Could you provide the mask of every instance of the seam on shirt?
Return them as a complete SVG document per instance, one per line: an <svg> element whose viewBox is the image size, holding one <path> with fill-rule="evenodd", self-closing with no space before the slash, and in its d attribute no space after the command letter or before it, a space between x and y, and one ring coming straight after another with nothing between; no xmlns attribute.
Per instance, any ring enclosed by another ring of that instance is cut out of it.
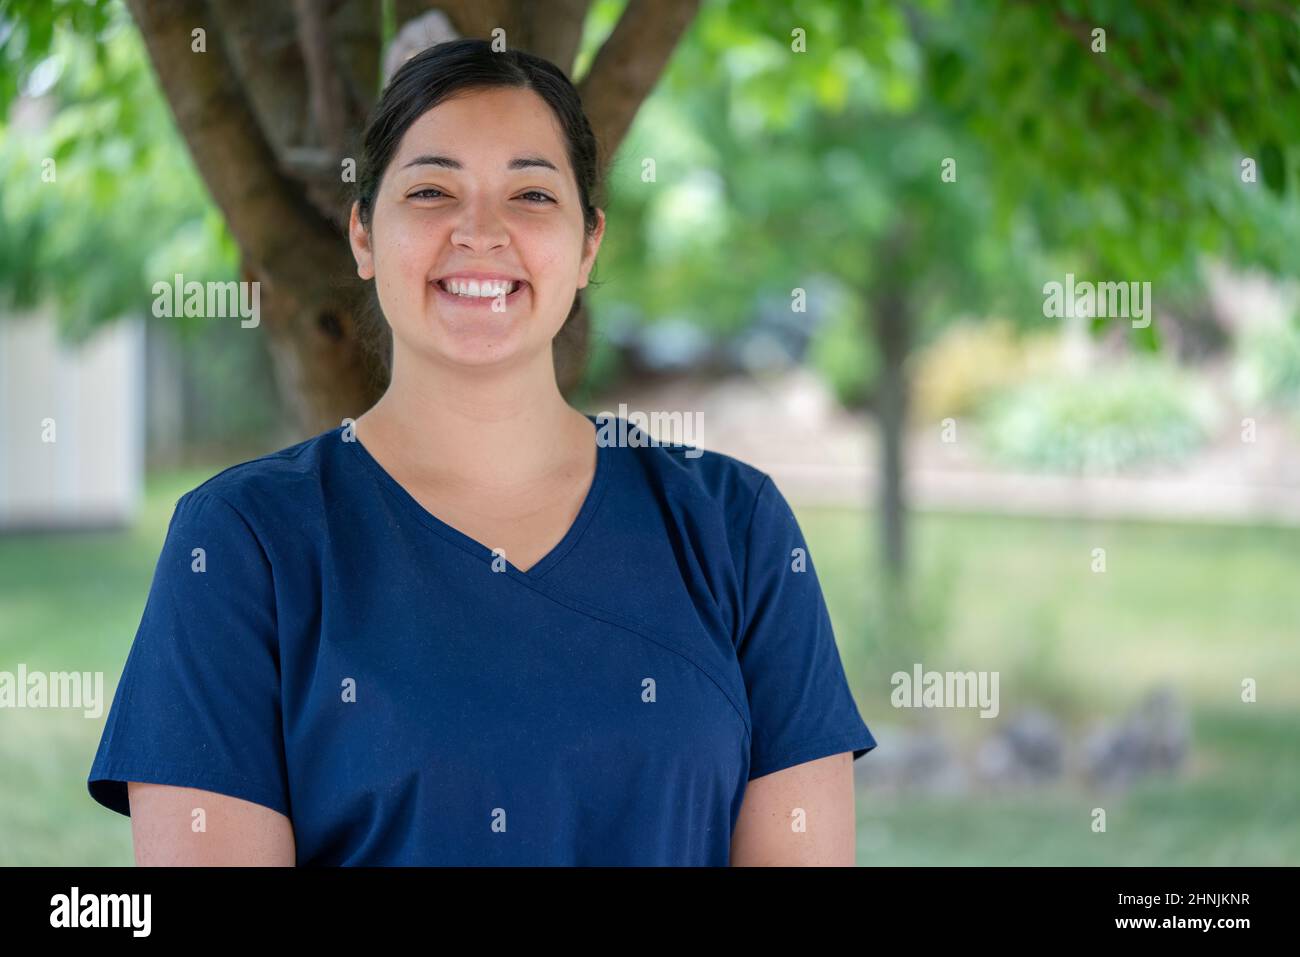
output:
<svg viewBox="0 0 1300 957"><path fill-rule="evenodd" d="M505 573L511 580L522 584L543 597L593 618L621 628L676 654L705 674L731 704L741 721L747 742L753 737L751 727L743 711L712 671L678 648L652 637L637 627L638 623L581 601L544 582L544 576L534 577L507 563ZM472 550L465 544L447 534L429 519L428 515L416 515L422 524L450 544L481 561L490 562L496 555ZM362 462L374 472L378 486L398 504L404 501L395 488L391 488L371 462L362 457ZM609 485L606 481L593 505L598 505ZM593 507L591 515L597 510ZM407 508L402 504L403 512Z"/></svg>
<svg viewBox="0 0 1300 957"><path fill-rule="evenodd" d="M718 689L733 707L741 721L747 742L752 742L752 731L749 721L731 693L727 690L711 670L675 645L668 644L640 630L637 623L601 608L590 605L577 598L555 590L541 587L541 583L530 579L524 574L511 575L511 579L525 585L543 597L593 618L621 628L677 655L702 672Z"/></svg>
<svg viewBox="0 0 1300 957"><path fill-rule="evenodd" d="M280 633L278 617L278 603L275 584L274 565L264 544L257 532L241 511L219 494L211 491L201 492L196 490L188 494L196 497L203 496L216 500L230 509L245 527L257 544L267 568L271 575L272 593L273 602L271 608L276 637L276 658L277 672L280 668Z"/></svg>
<svg viewBox="0 0 1300 957"><path fill-rule="evenodd" d="M455 537L447 530L435 523L433 516L416 501L412 497L412 501L423 511L413 513L421 525L435 534L444 541L476 559L490 564L497 556L479 542L472 549L469 544ZM398 490L390 486L379 466L362 455L361 462L372 475L376 484L398 507L404 513L411 511L409 505ZM409 496L409 492L404 493Z"/></svg>
<svg viewBox="0 0 1300 957"><path fill-rule="evenodd" d="M869 728L826 736L802 742L794 746L783 749L779 757L770 758L761 764L752 764L749 773L749 780L818 759L816 752L828 746L846 745L861 741L868 752L878 746ZM828 751L822 757L857 749L856 747L843 747L838 750ZM803 756L811 753L811 757Z"/></svg>
<svg viewBox="0 0 1300 957"><path fill-rule="evenodd" d="M575 534L571 542L561 551L543 557L549 562L551 566L538 575L532 576L535 581L542 581L550 574L577 545L585 535L588 529L593 523L595 517L610 485L609 476L602 473L598 478L601 483L601 487L597 491L595 498L591 500L590 505L582 525L574 530ZM601 469L606 469L612 465L606 458L600 465ZM521 574L531 574L532 568Z"/></svg>
<svg viewBox="0 0 1300 957"><path fill-rule="evenodd" d="M552 585L543 588L545 576L531 576L507 563L505 573L512 580L523 584L541 596L593 618L621 628L676 654L701 671L719 690L733 707L741 721L747 743L752 737L751 725L734 698L710 670L680 649L649 636L634 625L640 624L589 604L561 592ZM472 550L465 544L447 534L424 515L416 515L422 524L445 541L482 562L490 562L496 555ZM404 502L400 495L377 475L381 480L377 483L397 504ZM607 481L600 491L598 499L593 502L592 517L609 486ZM373 466L370 462L363 459L364 465ZM589 519L583 533L591 523Z"/></svg>
<svg viewBox="0 0 1300 957"><path fill-rule="evenodd" d="M180 764L168 762L164 764L111 760L93 770L87 780L87 785L107 783L119 784L129 803L128 782L151 783L164 783L147 779L160 775L168 777L179 776L212 783L206 787L201 784L169 784L168 786L192 787L246 800L250 798L221 789L234 789L266 800L266 805L291 817L291 804L285 790L239 773L226 773L209 766ZM91 794L97 803L101 802Z"/></svg>
<svg viewBox="0 0 1300 957"><path fill-rule="evenodd" d="M204 488L223 475L235 469L276 458L296 460L306 451L311 444L330 434L339 430L343 426L338 426L325 431L311 438L305 439L295 445L288 448L269 452L248 461L235 463L214 474L191 491L198 492L203 489L202 494L213 495L217 494Z"/></svg>
<svg viewBox="0 0 1300 957"><path fill-rule="evenodd" d="M746 528L742 558L744 566L740 572L741 598L741 622L733 643L737 649L749 626L749 608L750 610L748 572L752 547L752 531L760 500L764 491L771 480L770 475L764 473L764 477L755 494L750 516Z"/></svg>
<svg viewBox="0 0 1300 957"><path fill-rule="evenodd" d="M640 623L592 605L561 591L555 586L545 582L545 576L531 576L507 563L505 574L512 580L522 584L547 599L593 618L621 628L681 657L700 671L715 685L733 707L741 721L747 743L752 740L752 731L750 723L733 696L713 672L679 648L652 637L641 630ZM479 550L471 550L468 545L453 537L432 521L427 512L415 516L422 524L448 543L480 561L489 563L496 555ZM407 507L402 496L384 480L384 475L376 464L363 455L360 460L372 473L377 480L376 484L405 512ZM610 483L605 480L591 511L592 518ZM592 522L590 517L582 531L583 535Z"/></svg>
<svg viewBox="0 0 1300 957"><path fill-rule="evenodd" d="M478 560L489 565L498 557L494 551L479 542L468 543L453 535L453 531L472 541L472 537L435 517L374 460L366 449L366 455L360 456L362 462L374 476L377 485L405 512L413 502L417 509L416 518L427 528L445 541ZM591 491L595 493L593 498L584 499L583 509L588 513L580 526L575 523L565 534L566 539L571 533L574 539L560 551L553 551L542 557L551 565L543 572L532 576L532 568L518 574L531 575L532 581L541 581L554 570L585 535L610 485L606 471L612 466L602 449ZM518 571L507 559L508 567L512 572ZM564 543L556 542L556 549Z"/></svg>

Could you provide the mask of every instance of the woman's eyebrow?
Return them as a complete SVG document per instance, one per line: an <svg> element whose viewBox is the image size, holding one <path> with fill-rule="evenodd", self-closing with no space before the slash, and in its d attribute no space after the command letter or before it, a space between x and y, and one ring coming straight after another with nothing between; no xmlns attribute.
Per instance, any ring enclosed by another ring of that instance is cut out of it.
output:
<svg viewBox="0 0 1300 957"><path fill-rule="evenodd" d="M407 168L419 165L429 165L446 169L461 170L464 166L458 161L446 155L419 155L402 167ZM507 170L514 170L530 168L542 168L549 169L558 173L558 168L551 162L542 156L518 156L507 163Z"/></svg>

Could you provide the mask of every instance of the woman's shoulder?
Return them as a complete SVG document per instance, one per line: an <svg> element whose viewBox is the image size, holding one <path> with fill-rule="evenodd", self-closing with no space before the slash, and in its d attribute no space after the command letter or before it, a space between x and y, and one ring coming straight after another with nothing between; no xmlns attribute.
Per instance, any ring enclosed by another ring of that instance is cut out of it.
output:
<svg viewBox="0 0 1300 957"><path fill-rule="evenodd" d="M178 505L206 498L219 500L248 520L268 516L301 515L319 501L323 471L327 468L331 453L342 438L340 425L283 448L237 462L222 469L182 495Z"/></svg>
<svg viewBox="0 0 1300 957"><path fill-rule="evenodd" d="M609 443L625 446L661 501L670 501L677 507L710 511L724 517L729 527L745 527L760 496L771 483L768 473L741 458L703 446L659 440L633 422L617 417L610 422L606 438Z"/></svg>

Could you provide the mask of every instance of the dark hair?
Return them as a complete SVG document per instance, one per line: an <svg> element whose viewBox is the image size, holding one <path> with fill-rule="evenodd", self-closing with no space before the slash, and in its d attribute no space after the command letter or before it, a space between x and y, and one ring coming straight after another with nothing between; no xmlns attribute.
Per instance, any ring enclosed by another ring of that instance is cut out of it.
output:
<svg viewBox="0 0 1300 957"><path fill-rule="evenodd" d="M578 94L567 76L553 62L521 50L494 51L489 40L465 37L431 46L410 58L394 73L382 92L365 131L356 187L359 218L368 230L372 222L374 196L405 132L420 116L457 93L493 87L518 87L533 90L551 106L566 137L570 164L575 174L587 236L592 235L599 224L595 209L604 204L597 143ZM581 289L577 291L565 325L579 309ZM380 350L385 366L391 368L391 351ZM373 310L382 321L382 312L375 301Z"/></svg>

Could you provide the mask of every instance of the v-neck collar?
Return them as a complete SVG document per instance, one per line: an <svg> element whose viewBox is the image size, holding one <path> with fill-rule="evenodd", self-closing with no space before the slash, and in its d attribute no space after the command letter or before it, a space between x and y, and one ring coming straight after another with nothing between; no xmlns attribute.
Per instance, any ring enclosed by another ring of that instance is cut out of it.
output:
<svg viewBox="0 0 1300 957"><path fill-rule="evenodd" d="M511 572L531 580L540 579L569 552L581 537L593 516L605 490L610 464L611 447L599 440L600 424L593 415L584 414L593 424L593 434L597 450L595 475L576 517L560 541L541 558L526 570L519 569L506 558L507 566ZM378 462L354 433L352 440L342 442L346 446L354 446L359 459L406 512L445 539L487 562L497 557L490 548L434 515L422 504ZM340 425L333 430L338 438L347 426Z"/></svg>

